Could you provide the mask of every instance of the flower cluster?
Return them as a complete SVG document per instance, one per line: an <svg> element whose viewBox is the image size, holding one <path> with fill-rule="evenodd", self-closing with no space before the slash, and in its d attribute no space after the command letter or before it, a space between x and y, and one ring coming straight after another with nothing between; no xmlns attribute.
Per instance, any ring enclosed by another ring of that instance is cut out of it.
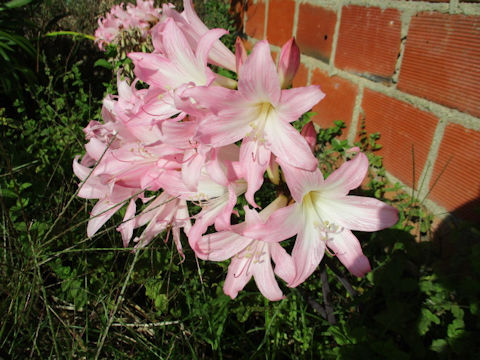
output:
<svg viewBox="0 0 480 360"><path fill-rule="evenodd" d="M268 41L258 41L249 56L239 39L234 54L218 40L226 30L206 28L194 11L191 0L184 0L184 13L179 13L171 7L163 6L161 19L151 31L155 51L151 53L129 53L135 67L136 79L130 83L118 78L118 96L108 96L103 103L103 122L91 121L84 130L87 138L86 153L80 161L78 156L73 163L75 174L82 180L78 196L98 200L92 210L87 232L92 237L112 215L126 204L124 220L118 228L126 247L133 241L136 248L145 246L162 232L171 233L179 253L183 256L180 230L187 235L190 246L199 258L214 261L231 260L223 290L234 299L253 275L260 292L270 300L280 300L283 296L274 274L293 287L305 281L315 269L328 248L355 276L362 276L371 269L352 230L374 231L393 225L398 217L395 209L375 199L347 195L349 191L359 186L366 175L368 164L367 157L356 149L357 155L324 180L312 151L316 141L314 126L309 122L300 134L291 124L323 98L324 94L318 86L290 88L299 64L300 52L292 38L282 47L277 67L272 59ZM280 183L279 168L289 189L258 213L254 195L262 187L266 170L274 183ZM243 194L251 207L245 205L245 222L231 224L237 200ZM237 81L213 72L210 63L235 72ZM279 243L296 235L292 256ZM187 202L198 205L202 210L191 215ZM139 80L149 87L137 90ZM217 232L205 234L212 224ZM145 203L137 214L137 204Z"/></svg>
<svg viewBox="0 0 480 360"><path fill-rule="evenodd" d="M121 32L130 29L135 29L140 32L141 38L146 38L150 31L153 25L157 23L160 19L161 13L161 9L155 8L153 0L137 0L136 7L132 4L127 4L126 9L123 4L114 6L106 16L98 19L98 27L94 35L97 43L100 49L103 50L105 45L107 45L113 42L120 36Z"/></svg>

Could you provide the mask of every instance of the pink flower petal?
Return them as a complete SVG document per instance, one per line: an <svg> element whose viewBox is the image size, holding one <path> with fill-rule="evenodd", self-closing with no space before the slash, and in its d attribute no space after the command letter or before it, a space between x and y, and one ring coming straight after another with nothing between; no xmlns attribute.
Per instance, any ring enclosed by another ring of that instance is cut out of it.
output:
<svg viewBox="0 0 480 360"><path fill-rule="evenodd" d="M328 191L331 191L339 195L347 195L349 191L360 186L368 171L368 159L366 155L362 153L358 153L353 159L344 163L325 180L324 189Z"/></svg>
<svg viewBox="0 0 480 360"><path fill-rule="evenodd" d="M217 40L214 44L209 54L209 59L213 64L221 66L226 68L232 71L235 71L235 56L221 41ZM207 27L200 19L194 10L192 0L184 0L184 15L188 22L191 26L191 30L196 34L195 37L199 37L208 31Z"/></svg>
<svg viewBox="0 0 480 360"><path fill-rule="evenodd" d="M318 161L312 153L308 144L298 131L293 128L290 124L281 120L273 122L270 120L266 122L265 129L265 136L268 143L267 147L280 159L292 166L310 171L315 170L318 166Z"/></svg>
<svg viewBox="0 0 480 360"><path fill-rule="evenodd" d="M302 129L301 134L305 139L307 142L309 146L311 151L313 152L315 147L317 143L317 133L314 126L312 121L309 121L308 123L304 125Z"/></svg>
<svg viewBox="0 0 480 360"><path fill-rule="evenodd" d="M320 238L319 230L311 223L305 223L304 227L298 234L292 253L293 260L296 268L296 274L295 279L287 285L294 288L303 282L312 274L319 264L323 257L325 249L325 243Z"/></svg>
<svg viewBox="0 0 480 360"><path fill-rule="evenodd" d="M239 73L241 67L245 62L247 58L247 52L243 43L243 42L240 37L237 37L236 40L235 47L236 63L236 67L237 73Z"/></svg>
<svg viewBox="0 0 480 360"><path fill-rule="evenodd" d="M233 300L238 294L238 292L242 290L252 277L252 273L248 269L251 259L244 257L233 257L228 269L227 277L226 278L223 289L225 294L230 296Z"/></svg>
<svg viewBox="0 0 480 360"><path fill-rule="evenodd" d="M238 84L238 88L245 98L252 102L259 103L263 102L270 103L275 107L279 104L281 90L276 68L272 58L269 45L267 41L263 40L256 43L250 55L241 68Z"/></svg>
<svg viewBox="0 0 480 360"><path fill-rule="evenodd" d="M300 51L293 37L288 42L283 45L280 54L278 68L279 75L280 77L281 87L285 89L292 85L292 81L294 77L298 70L300 63Z"/></svg>
<svg viewBox="0 0 480 360"><path fill-rule="evenodd" d="M135 200L131 199L125 213L123 221L117 228L117 229L121 234L123 242L123 246L127 248L134 231L135 225L135 217L136 207Z"/></svg>
<svg viewBox="0 0 480 360"><path fill-rule="evenodd" d="M301 223L299 220L299 207L296 205L287 206L274 211L268 218L265 223L262 223L240 227L244 224L239 225L236 231L245 236L253 239L257 239L266 242L279 242L294 236L301 228Z"/></svg>
<svg viewBox="0 0 480 360"><path fill-rule="evenodd" d="M276 265L275 268L275 274L288 283L292 282L295 278L296 271L295 269L295 265L292 258L280 244L275 243L268 244L271 254L271 256Z"/></svg>
<svg viewBox="0 0 480 360"><path fill-rule="evenodd" d="M283 172L289 189L291 194L295 201L301 203L303 198L305 194L312 190L316 190L322 187L324 183L323 176L318 168L314 171L308 171L296 168L290 165L286 162L281 159L277 159L277 161L281 167Z"/></svg>
<svg viewBox="0 0 480 360"><path fill-rule="evenodd" d="M221 231L225 230L230 227L231 221L230 221L233 209L237 201L237 195L235 189L235 185L228 185L228 198L227 202L223 205L222 209L215 219L215 227L217 231Z"/></svg>
<svg viewBox="0 0 480 360"><path fill-rule="evenodd" d="M347 196L340 198L323 198L321 206L321 210L324 215L324 219L328 219L330 221L347 229L362 231L377 231L394 225L398 220L398 211L393 207L373 198L354 196Z"/></svg>
<svg viewBox="0 0 480 360"><path fill-rule="evenodd" d="M125 204L121 203L114 203L105 199L103 199L98 201L94 207L91 212L91 217L88 223L87 230L87 236L91 237L121 208Z"/></svg>
<svg viewBox="0 0 480 360"><path fill-rule="evenodd" d="M205 34L203 34L198 43L196 50L196 55L198 62L202 64L206 67L207 65L207 60L211 49L214 44L218 41L220 37L228 33L229 32L224 29L217 28L217 29L208 30Z"/></svg>
<svg viewBox="0 0 480 360"><path fill-rule="evenodd" d="M272 301L276 301L280 300L284 298L282 291L281 291L275 278L269 254L265 255L265 260L261 261L254 266L252 271L257 286L261 293L267 298ZM263 249L268 249L267 245Z"/></svg>
<svg viewBox="0 0 480 360"><path fill-rule="evenodd" d="M350 272L357 277L362 277L371 270L370 264L368 258L363 254L362 249L358 240L349 230L345 230L338 234L333 234L329 240L327 240L327 245Z"/></svg>
<svg viewBox="0 0 480 360"><path fill-rule="evenodd" d="M240 148L240 164L242 168L242 172L248 184L248 189L245 195L246 199L252 206L257 207L259 206L255 203L254 196L255 192L262 186L264 178L264 174L269 164L271 152L262 144L258 141L255 141L245 137Z"/></svg>
<svg viewBox="0 0 480 360"><path fill-rule="evenodd" d="M280 105L278 107L278 111L284 119L289 122L297 120L303 114L308 111L321 100L325 97L325 94L321 91L319 86L313 84L312 86L295 88L281 91Z"/></svg>
<svg viewBox="0 0 480 360"><path fill-rule="evenodd" d="M223 261L233 257L240 252L250 244L252 240L241 236L231 231L224 231L206 235L200 238L197 243L197 251L196 252L198 257L205 260L216 261Z"/></svg>
<svg viewBox="0 0 480 360"><path fill-rule="evenodd" d="M190 191L197 191L198 183L200 177L201 171L205 161L205 157L198 153L195 148L190 150L186 150L184 154L184 158L182 166L182 179L184 183Z"/></svg>

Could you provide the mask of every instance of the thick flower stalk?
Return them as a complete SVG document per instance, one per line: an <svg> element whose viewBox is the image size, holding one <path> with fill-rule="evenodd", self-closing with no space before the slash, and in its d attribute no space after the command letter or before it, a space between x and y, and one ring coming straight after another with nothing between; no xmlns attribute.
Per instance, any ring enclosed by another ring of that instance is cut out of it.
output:
<svg viewBox="0 0 480 360"><path fill-rule="evenodd" d="M153 51L128 53L135 66L133 79L117 79L118 95L108 95L103 102L102 121L91 121L84 130L87 141L83 158L76 157L73 164L75 174L81 180L78 196L96 201L87 228L88 237L95 236L99 229L122 208L126 207L122 222L117 227L125 247L132 246L135 252L162 235L166 241L170 234L182 259L186 256L181 238L186 237L191 248L199 258L214 261L231 260L224 288L226 294L234 299L252 277L261 293L270 300L281 300L284 296L274 275L291 287L298 286L313 273L327 250L336 257L356 276L362 276L371 269L352 230L374 231L393 225L397 218L395 209L377 200L349 195L349 191L359 186L368 168L367 158L361 152L324 180L313 152L316 145L316 133L312 123L308 123L300 133L291 125L325 96L319 86L290 88L300 62L300 52L293 38L282 47L277 67L271 56L267 40L257 42L249 56L239 39L233 54L219 40L227 31L223 29L208 29L197 16L190 0L184 0L184 12L179 13L170 4L156 10L152 1L138 1L136 6L116 7L102 20L96 34L101 47L112 40L122 26L143 28L152 39ZM278 185L278 197L261 211L244 207L245 220L238 219L238 199L244 196L251 206L259 208L254 195L263 185L265 172L274 185ZM232 78L227 78L213 71L212 64L236 73ZM281 242L297 235L291 257ZM282 186L282 177L288 186Z"/></svg>

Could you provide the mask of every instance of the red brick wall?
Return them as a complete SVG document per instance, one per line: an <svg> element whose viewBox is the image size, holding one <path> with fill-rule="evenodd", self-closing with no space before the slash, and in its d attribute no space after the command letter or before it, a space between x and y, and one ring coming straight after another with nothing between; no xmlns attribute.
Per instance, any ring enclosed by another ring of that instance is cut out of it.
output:
<svg viewBox="0 0 480 360"><path fill-rule="evenodd" d="M302 53L302 64L293 86L319 84L327 96L313 109L318 113L313 120L322 127L330 126L334 120L342 120L349 126L344 137L353 143L361 121L365 121L368 132L380 132L381 154L389 174L407 186L415 188L421 196L428 196L428 203L438 213L447 211L472 220L480 220L480 191L480 1L446 0L415 1L399 0L245 0L244 30L250 42L266 38L272 44L272 52L277 54L282 44L294 35Z"/></svg>

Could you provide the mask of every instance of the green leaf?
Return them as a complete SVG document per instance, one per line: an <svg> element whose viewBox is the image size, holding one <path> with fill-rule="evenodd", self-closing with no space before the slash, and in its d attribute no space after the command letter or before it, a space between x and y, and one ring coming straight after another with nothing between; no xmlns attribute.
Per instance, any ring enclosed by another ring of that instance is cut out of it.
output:
<svg viewBox="0 0 480 360"><path fill-rule="evenodd" d="M56 36L64 35L76 37L82 37L91 40L95 41L95 37L91 35L77 32L71 31L58 31L54 32L50 32L44 35L49 37Z"/></svg>
<svg viewBox="0 0 480 360"><path fill-rule="evenodd" d="M452 305L451 309L450 309L454 317L457 319L463 320L464 312L458 305Z"/></svg>
<svg viewBox="0 0 480 360"><path fill-rule="evenodd" d="M440 319L434 314L429 310L425 308L422 308L421 311L420 319L418 325L418 330L419 334L423 336L427 333L432 322L436 324L440 324Z"/></svg>
<svg viewBox="0 0 480 360"><path fill-rule="evenodd" d="M331 326L328 328L328 332L333 335L334 338L338 345L350 344L351 343L350 339L337 327L335 326Z"/></svg>
<svg viewBox="0 0 480 360"><path fill-rule="evenodd" d="M6 189L0 188L0 196L8 198L16 198L17 196L14 192L8 189Z"/></svg>
<svg viewBox="0 0 480 360"><path fill-rule="evenodd" d="M20 190L23 190L29 188L31 185L32 187L32 184L27 182L23 183L20 186Z"/></svg>
<svg viewBox="0 0 480 360"><path fill-rule="evenodd" d="M448 325L447 332L447 336L450 338L456 338L462 335L464 331L464 321L460 319L454 319L452 323Z"/></svg>
<svg viewBox="0 0 480 360"><path fill-rule="evenodd" d="M110 70L114 68L113 67L111 63L109 63L106 59L100 58L102 59L98 59L94 64L94 67L102 67Z"/></svg>
<svg viewBox="0 0 480 360"><path fill-rule="evenodd" d="M433 340L431 345L430 347L432 351L437 352L443 352L447 345L447 341L444 339L435 339L437 340Z"/></svg>
<svg viewBox="0 0 480 360"><path fill-rule="evenodd" d="M478 316L480 312L479 309L480 308L478 303L471 303L469 309L470 307L470 313L471 311L472 315Z"/></svg>
<svg viewBox="0 0 480 360"><path fill-rule="evenodd" d="M30 3L33 0L12 0L4 4L5 7L10 9L15 8L21 7L26 5Z"/></svg>

